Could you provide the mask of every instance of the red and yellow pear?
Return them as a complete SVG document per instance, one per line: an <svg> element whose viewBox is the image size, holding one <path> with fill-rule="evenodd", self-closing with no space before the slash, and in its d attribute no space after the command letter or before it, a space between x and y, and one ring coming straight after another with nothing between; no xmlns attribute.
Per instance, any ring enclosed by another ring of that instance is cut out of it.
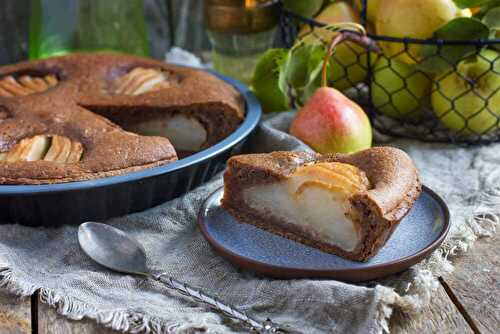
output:
<svg viewBox="0 0 500 334"><path fill-rule="evenodd" d="M349 153L359 151L371 147L372 137L372 131L369 119L361 107L334 88L328 87L320 87L297 114L290 127L290 134L301 140L316 151L323 154L332 153Z"/></svg>
<svg viewBox="0 0 500 334"><path fill-rule="evenodd" d="M361 107L344 95L338 90L334 88L326 86L327 82L327 64L335 46L343 40L343 36L339 35L340 38L333 38L323 62L322 73L322 87L318 88L307 102L298 112L291 125L289 133L301 140L316 151L323 154L332 153L349 153L359 151L371 147L372 139L372 131L370 122L367 116Z"/></svg>

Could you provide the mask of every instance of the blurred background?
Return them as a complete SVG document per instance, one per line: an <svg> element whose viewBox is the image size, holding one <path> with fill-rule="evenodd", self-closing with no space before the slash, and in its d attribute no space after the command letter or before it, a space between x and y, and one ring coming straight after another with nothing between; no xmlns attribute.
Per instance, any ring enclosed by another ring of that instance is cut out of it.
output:
<svg viewBox="0 0 500 334"><path fill-rule="evenodd" d="M384 134L434 142L451 142L467 144L500 142L500 0L421 0L417 9L412 0L90 0L2 0L0 12L0 64L12 63L25 59L43 58L75 51L116 51L162 59L169 50L168 61L198 66L199 60L174 46L193 53L220 73L235 78L251 87L266 113L302 108L322 84L322 68L325 63L325 84L340 91L359 104L368 115L374 128ZM336 46L333 55L325 57L330 42L348 26L357 31L358 41L347 41ZM365 43L359 43L360 34L365 37ZM195 64L185 59L195 59Z"/></svg>
<svg viewBox="0 0 500 334"><path fill-rule="evenodd" d="M199 55L209 50L210 46L203 22L205 1L197 0L144 0L144 12L150 55L155 58L162 58L171 46L175 45L194 52ZM30 21L33 7L38 3L50 3L54 4L61 0L2 0L0 14L0 64L7 64L28 58L28 46L30 27ZM120 4L121 1L105 1Z"/></svg>

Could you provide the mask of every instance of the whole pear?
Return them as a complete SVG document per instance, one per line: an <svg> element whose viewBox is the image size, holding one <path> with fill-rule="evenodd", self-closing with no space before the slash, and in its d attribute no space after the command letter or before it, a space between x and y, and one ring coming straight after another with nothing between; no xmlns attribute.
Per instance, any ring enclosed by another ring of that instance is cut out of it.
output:
<svg viewBox="0 0 500 334"><path fill-rule="evenodd" d="M283 0L283 4L285 8L299 15L309 18L313 17L321 8L323 4L323 0Z"/></svg>
<svg viewBox="0 0 500 334"><path fill-rule="evenodd" d="M326 87L320 87L313 95L305 105L300 110L292 122L289 133L298 138L308 145L316 151L323 154L332 153L350 153L369 148L372 141L372 131L369 119L361 107L334 88Z"/></svg>
<svg viewBox="0 0 500 334"><path fill-rule="evenodd" d="M386 58L382 56L374 66L372 75L371 90L372 103L379 111L392 118L416 121L422 118L423 114L423 105L426 99L429 95L432 84L430 79L422 72L416 69L416 65L411 65Z"/></svg>
<svg viewBox="0 0 500 334"><path fill-rule="evenodd" d="M346 41L336 47L335 55L330 61L329 75L328 80L332 86L340 90L345 90L365 80L367 73L367 54L364 48L356 43ZM360 18L351 5L343 1L339 1L331 4L324 8L315 18L316 21L327 24L350 22L360 23ZM316 27L313 34L309 34L312 30L308 25L304 25L300 31L298 36L306 43L314 44L323 43L328 43L337 33Z"/></svg>
<svg viewBox="0 0 500 334"><path fill-rule="evenodd" d="M458 65L456 71L449 71L439 74L435 79L434 87L431 99L434 112L445 127L465 135L490 133L500 129L500 53L493 50L484 50L477 56L472 56L461 61Z"/></svg>
<svg viewBox="0 0 500 334"><path fill-rule="evenodd" d="M451 20L457 17L470 17L471 13L469 9L462 10L457 7L453 0L380 0L375 21L376 34L380 35L403 38L406 37L420 39L426 39L431 38L434 32L439 28ZM389 58L395 56L398 61L405 62L411 64L417 62L422 58L421 53L422 44L411 44L406 52L404 43L384 42L379 43L385 55Z"/></svg>
<svg viewBox="0 0 500 334"><path fill-rule="evenodd" d="M276 48L267 50L259 59L256 65L252 80L252 87L255 94L262 106L264 112L272 112L283 111L289 109L286 98L279 88L279 75L280 65L286 56L288 50Z"/></svg>

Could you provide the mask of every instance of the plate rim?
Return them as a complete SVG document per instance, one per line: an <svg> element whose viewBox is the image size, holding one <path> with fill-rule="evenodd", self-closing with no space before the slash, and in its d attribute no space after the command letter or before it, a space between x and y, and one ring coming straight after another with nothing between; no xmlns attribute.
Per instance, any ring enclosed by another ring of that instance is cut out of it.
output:
<svg viewBox="0 0 500 334"><path fill-rule="evenodd" d="M173 172L202 163L229 150L247 138L257 127L262 116L262 109L257 99L248 86L237 80L221 74L212 70L196 68L199 70L205 71L219 78L232 86L243 96L246 107L246 113L243 121L236 130L223 140L210 147L185 158L176 161L166 165L150 168L145 170L127 173L120 175L104 177L95 179L63 183L32 185L0 185L0 196L26 196L35 194L54 193L60 193L78 190L84 190L105 187L119 184L132 182Z"/></svg>
<svg viewBox="0 0 500 334"><path fill-rule="evenodd" d="M430 254L442 244L449 232L450 228L450 212L448 207L442 197L425 185L422 185L422 191L431 196L438 204L443 213L444 218L443 227L440 233L430 244L413 254L387 262L375 264L363 267L343 269L321 269L280 266L259 261L243 256L228 249L222 245L208 232L206 220L204 219L208 204L212 198L222 191L224 187L221 187L212 192L205 200L200 208L197 218L197 223L204 237L216 251L220 255L239 267L269 276L273 277L290 279L295 278L316 278L329 277L351 282L366 281L402 271L417 263ZM354 277L358 275L363 277Z"/></svg>

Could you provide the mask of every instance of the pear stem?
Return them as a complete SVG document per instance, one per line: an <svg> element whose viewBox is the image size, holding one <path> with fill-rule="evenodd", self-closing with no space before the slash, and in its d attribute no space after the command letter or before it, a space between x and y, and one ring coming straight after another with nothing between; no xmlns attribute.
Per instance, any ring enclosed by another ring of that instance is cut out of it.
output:
<svg viewBox="0 0 500 334"><path fill-rule="evenodd" d="M346 27L342 29L338 30L338 34L333 37L328 46L327 52L323 60L322 69L322 75L321 86L326 87L328 83L327 72L327 67L329 60L334 53L336 46L346 40L351 41L362 46L368 50L378 53L382 53L376 42L367 36L365 29L361 26L352 24L354 25L351 27Z"/></svg>

